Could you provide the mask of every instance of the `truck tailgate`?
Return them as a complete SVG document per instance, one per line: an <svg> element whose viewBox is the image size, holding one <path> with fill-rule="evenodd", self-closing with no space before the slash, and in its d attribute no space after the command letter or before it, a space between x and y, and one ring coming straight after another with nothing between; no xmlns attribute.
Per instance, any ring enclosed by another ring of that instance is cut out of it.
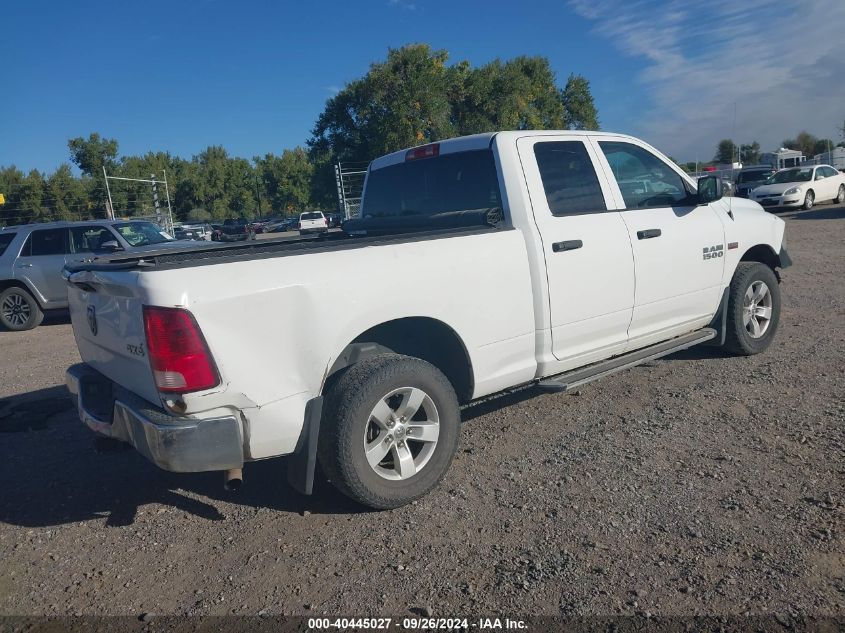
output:
<svg viewBox="0 0 845 633"><path fill-rule="evenodd" d="M129 281L138 274L129 272L102 272L83 271L70 274L68 295L70 313L75 337L80 354L84 362L123 387L139 395L151 403L159 405L160 400L147 355L142 307L143 303L138 295L138 287Z"/></svg>

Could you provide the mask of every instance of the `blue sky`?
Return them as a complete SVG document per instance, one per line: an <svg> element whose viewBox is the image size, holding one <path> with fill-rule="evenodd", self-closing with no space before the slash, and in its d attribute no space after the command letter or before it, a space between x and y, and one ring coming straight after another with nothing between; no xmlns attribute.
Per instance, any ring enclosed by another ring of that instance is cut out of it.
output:
<svg viewBox="0 0 845 633"><path fill-rule="evenodd" d="M276 1L58 2L16 1L5 7L0 50L0 164L50 171L68 159L66 139L95 131L119 141L121 155L163 150L188 158L213 143L225 146L232 154L249 158L304 143L328 96L365 72L371 62L384 58L388 48L421 41L449 51L451 62L467 59L474 65L524 54L548 56L562 86L571 71L590 79L603 128L639 135L681 160L710 159L720 138L732 136L741 143L756 139L767 149L804 128L817 135L835 138L845 116L845 58L840 49L845 26L845 2L838 0L710 0L706 3L665 0L474 1L445 0Z"/></svg>

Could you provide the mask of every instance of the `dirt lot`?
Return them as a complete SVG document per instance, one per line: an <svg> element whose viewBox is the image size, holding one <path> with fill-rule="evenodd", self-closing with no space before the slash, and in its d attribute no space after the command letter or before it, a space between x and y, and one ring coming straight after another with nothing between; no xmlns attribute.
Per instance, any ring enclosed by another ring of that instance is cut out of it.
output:
<svg viewBox="0 0 845 633"><path fill-rule="evenodd" d="M363 511L321 483L314 498L300 497L286 487L281 459L247 465L244 488L235 496L223 491L221 474L172 475L155 468L133 452L95 454L90 433L80 425L63 394L63 370L77 359L71 328L62 318L27 334L0 333L0 398L12 398L0 408L0 432L0 555L0 614L254 614L405 615L427 608L436 616L477 614L666 615L778 613L778 617L845 615L845 546L843 526L845 451L845 208L825 206L788 218L788 247L796 264L783 274L784 309L778 338L768 353L752 358L730 358L711 348L692 349L595 383L571 395L533 395L468 410L459 456L439 490L405 509L379 513ZM41 404L19 407L22 401L36 399Z"/></svg>

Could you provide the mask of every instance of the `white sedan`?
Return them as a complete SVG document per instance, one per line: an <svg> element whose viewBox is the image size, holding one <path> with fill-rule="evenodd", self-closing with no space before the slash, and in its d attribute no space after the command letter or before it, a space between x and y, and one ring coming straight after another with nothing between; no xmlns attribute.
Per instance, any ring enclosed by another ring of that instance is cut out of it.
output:
<svg viewBox="0 0 845 633"><path fill-rule="evenodd" d="M828 165L807 165L780 170L772 175L764 184L753 189L749 197L766 208L800 208L809 209L817 202L826 201L845 202L845 175Z"/></svg>

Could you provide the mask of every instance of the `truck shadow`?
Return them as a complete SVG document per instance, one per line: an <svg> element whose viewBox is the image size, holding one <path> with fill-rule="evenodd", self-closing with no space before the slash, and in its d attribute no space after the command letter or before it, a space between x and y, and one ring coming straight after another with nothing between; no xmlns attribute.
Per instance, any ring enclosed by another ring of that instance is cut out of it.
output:
<svg viewBox="0 0 845 633"><path fill-rule="evenodd" d="M107 526L116 527L134 524L141 508L151 504L164 506L159 512L182 512L211 521L223 521L240 506L287 513L338 514L362 513L368 510L344 497L319 475L313 496L300 495L286 484L286 462L281 458L245 464L243 487L236 492L224 491L222 473L170 473L157 468L132 449L106 453L95 452L92 433L79 422L65 388L61 386L36 391L4 400L0 405L0 480L3 490L0 500L0 522L28 527L45 527L103 518ZM46 419L33 420L26 424L2 424L15 416L8 411L27 411L28 406L34 415L43 415ZM51 407L37 406L51 402Z"/></svg>

